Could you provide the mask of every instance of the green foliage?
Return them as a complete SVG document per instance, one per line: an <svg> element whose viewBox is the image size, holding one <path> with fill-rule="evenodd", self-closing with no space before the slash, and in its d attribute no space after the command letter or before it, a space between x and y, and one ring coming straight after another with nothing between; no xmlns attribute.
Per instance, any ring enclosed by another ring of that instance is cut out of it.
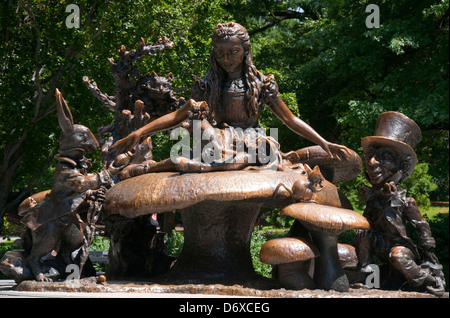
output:
<svg viewBox="0 0 450 318"><path fill-rule="evenodd" d="M250 250L253 266L256 273L262 276L270 278L272 270L272 266L267 264L263 264L260 260L260 256L259 258L261 248L267 240L267 239L262 233L258 231L253 231L251 239Z"/></svg>
<svg viewBox="0 0 450 318"><path fill-rule="evenodd" d="M0 258L2 258L5 253L9 251L13 250L13 241L5 241L0 243Z"/></svg>
<svg viewBox="0 0 450 318"><path fill-rule="evenodd" d="M293 224L294 220L292 218L284 217L280 215L281 210L279 209L275 209L269 213L265 220L269 226L271 226L275 228L285 228L289 227Z"/></svg>
<svg viewBox="0 0 450 318"><path fill-rule="evenodd" d="M3 258L4 254L8 251L12 250L13 248L12 243L13 243L12 241L2 242L0 244L0 259ZM8 279L1 271L0 273L0 279Z"/></svg>
<svg viewBox="0 0 450 318"><path fill-rule="evenodd" d="M110 242L108 238L100 236L96 236L93 241L90 247L90 250L93 251L107 251L109 250Z"/></svg>
<svg viewBox="0 0 450 318"><path fill-rule="evenodd" d="M426 207L430 206L429 193L437 189L437 184L433 183L433 179L428 173L428 163L419 163L416 167L411 177L404 181L402 185L407 191L407 196L414 198L418 205L422 207Z"/></svg>
<svg viewBox="0 0 450 318"><path fill-rule="evenodd" d="M361 192L361 188L363 185L370 186L370 184L362 174L357 176L357 177L342 184L338 185L338 188L342 191L352 204L354 210L359 211L363 211L365 207L365 203Z"/></svg>
<svg viewBox="0 0 450 318"><path fill-rule="evenodd" d="M438 258L440 262L448 264L449 260L449 248L448 244L449 232L449 213L442 214L444 213L440 213L430 219L425 213L424 217L426 221L430 224L432 234L435 239L436 243L435 253Z"/></svg>
<svg viewBox="0 0 450 318"><path fill-rule="evenodd" d="M152 136L152 143L154 146L152 153L153 153L153 160L158 161L165 159L170 157L170 150L172 147L178 140L174 141L170 140L170 138L168 134L164 132L159 132Z"/></svg>
<svg viewBox="0 0 450 318"><path fill-rule="evenodd" d="M416 148L417 155L421 162L425 162L428 163L428 172L431 177L432 175L432 180L438 187L436 190L430 193L430 199L434 201L449 201L449 130L432 130L430 131L423 131L423 135L422 140Z"/></svg>
<svg viewBox="0 0 450 318"><path fill-rule="evenodd" d="M22 227L21 225L17 225L8 221L5 216L3 220L4 224L4 227L1 233L2 234L0 237L9 238L7 237L15 236L19 236L21 231Z"/></svg>
<svg viewBox="0 0 450 318"><path fill-rule="evenodd" d="M184 236L182 232L178 232L174 230L172 230L172 232L167 241L166 253L171 256L177 257L181 252L183 247L184 241Z"/></svg>
<svg viewBox="0 0 450 318"><path fill-rule="evenodd" d="M90 247L90 251L109 251L110 241L108 238L100 236L96 236L93 241ZM96 272L106 272L108 264L107 262L95 262L94 261L93 266Z"/></svg>
<svg viewBox="0 0 450 318"><path fill-rule="evenodd" d="M355 246L356 230L352 229L353 230L348 230L341 233L338 237L338 242L344 244L348 244L352 246Z"/></svg>

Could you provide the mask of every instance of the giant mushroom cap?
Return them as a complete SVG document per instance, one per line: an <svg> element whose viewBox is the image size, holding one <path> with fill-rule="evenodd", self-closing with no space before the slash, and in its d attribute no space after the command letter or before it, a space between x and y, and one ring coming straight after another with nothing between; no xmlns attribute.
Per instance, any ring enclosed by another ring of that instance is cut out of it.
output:
<svg viewBox="0 0 450 318"><path fill-rule="evenodd" d="M291 186L299 174L274 171L219 171L207 173L191 173L183 174L171 172L150 173L124 180L113 186L106 194L106 198L103 205L108 214L118 214L128 217L134 217L146 214L168 212L183 209L204 201L229 202L249 201L258 202L268 201L272 198L275 187L281 182Z"/></svg>
<svg viewBox="0 0 450 318"><path fill-rule="evenodd" d="M311 203L295 203L286 207L281 211L281 215L285 215L290 216L298 220L308 228L309 230L322 232L331 236L336 236L347 230L354 229L363 229L367 230L371 227L365 217L354 211L346 209Z"/></svg>
<svg viewBox="0 0 450 318"><path fill-rule="evenodd" d="M312 245L305 242L298 238L279 238L267 241L262 247L260 253L260 258L261 262L266 264L275 265L290 263L300 261L306 261L314 258L318 256L319 254L316 248Z"/></svg>
<svg viewBox="0 0 450 318"><path fill-rule="evenodd" d="M120 182L107 191L105 201L103 205L107 214L119 214L123 216L132 218L142 215L167 212L183 209L205 201L226 202L250 202L262 204L268 207L281 208L291 201L289 193L286 191L277 196L277 200L273 199L274 189L281 183L290 188L299 177L299 173L294 171L221 171L205 173L192 173L182 174L175 172L150 173L127 179ZM335 185L326 181L325 186L320 192L315 193L314 200L319 203L342 206L348 206L347 201Z"/></svg>

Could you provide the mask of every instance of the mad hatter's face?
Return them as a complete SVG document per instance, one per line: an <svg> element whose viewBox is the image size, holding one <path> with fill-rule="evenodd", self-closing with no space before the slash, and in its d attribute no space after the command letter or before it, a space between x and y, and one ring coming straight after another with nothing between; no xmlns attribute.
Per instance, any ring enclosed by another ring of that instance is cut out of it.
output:
<svg viewBox="0 0 450 318"><path fill-rule="evenodd" d="M364 151L365 162L370 183L375 186L380 186L390 181L389 179L397 172L399 171L399 163L398 157L395 152L383 147L370 147Z"/></svg>

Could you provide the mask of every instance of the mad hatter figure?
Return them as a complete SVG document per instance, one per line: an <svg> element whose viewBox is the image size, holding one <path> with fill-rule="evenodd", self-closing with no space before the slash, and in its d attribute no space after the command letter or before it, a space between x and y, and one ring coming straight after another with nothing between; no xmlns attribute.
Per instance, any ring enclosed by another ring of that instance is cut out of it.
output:
<svg viewBox="0 0 450 318"><path fill-rule="evenodd" d="M374 257L388 265L389 271L385 277L381 277L383 288L392 289L405 288L418 291L424 291L440 296L445 290L445 283L442 267L432 250L435 246L435 241L432 235L429 224L424 220L414 199L406 196L406 190L400 189L400 183L411 175L417 163L417 156L413 149L421 139L421 131L415 122L403 114L391 111L380 114L376 124L375 135L363 138L362 144L367 171L366 176L372 187L363 186L362 190L366 206L364 214L371 226L370 230L357 232L356 250L359 260L359 265L363 271L369 269L368 265L374 262ZM407 234L407 222L414 226L418 236L417 246Z"/></svg>

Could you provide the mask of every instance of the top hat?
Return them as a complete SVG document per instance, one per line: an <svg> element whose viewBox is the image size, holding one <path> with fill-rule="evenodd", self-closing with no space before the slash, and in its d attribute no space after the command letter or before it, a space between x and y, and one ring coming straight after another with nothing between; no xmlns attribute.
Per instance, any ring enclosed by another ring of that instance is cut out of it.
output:
<svg viewBox="0 0 450 318"><path fill-rule="evenodd" d="M402 180L408 178L413 172L417 163L417 155L413 149L419 142L422 136L421 130L415 122L405 115L401 113L392 111L382 113L378 116L374 136L364 137L361 142L364 152L370 147L383 147L388 148L396 153L400 160L405 163Z"/></svg>

